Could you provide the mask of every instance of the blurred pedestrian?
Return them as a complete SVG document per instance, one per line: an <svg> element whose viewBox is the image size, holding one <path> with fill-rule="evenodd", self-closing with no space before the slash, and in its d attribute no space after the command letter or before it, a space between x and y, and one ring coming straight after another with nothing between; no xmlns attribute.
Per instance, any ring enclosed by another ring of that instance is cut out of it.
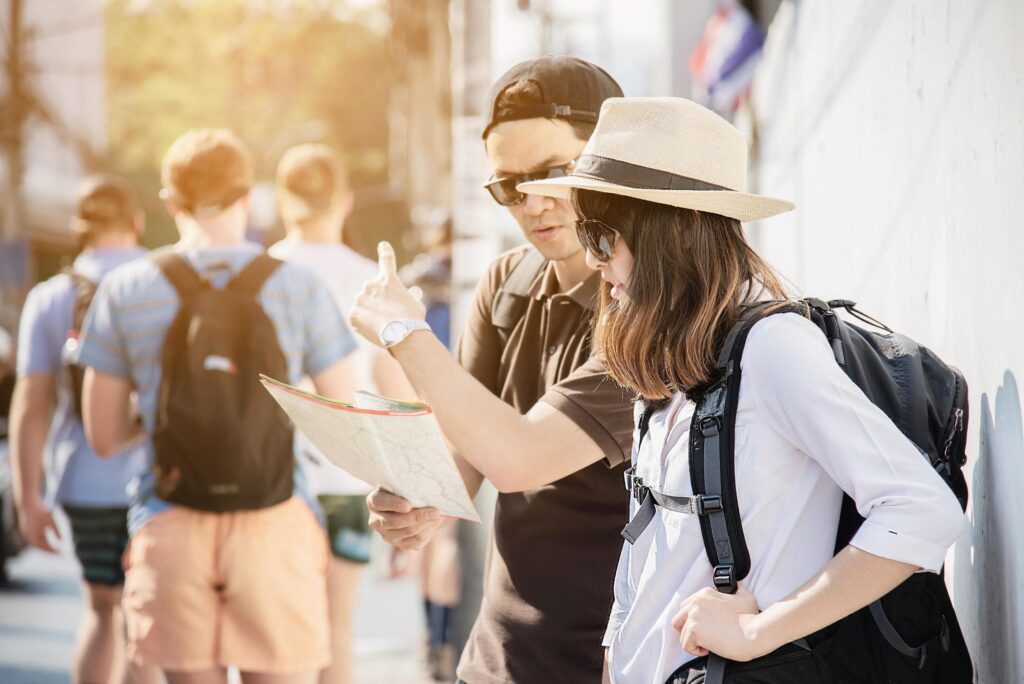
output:
<svg viewBox="0 0 1024 684"><path fill-rule="evenodd" d="M186 132L173 143L163 161L161 194L181 236L179 243L123 268L102 282L84 326L78 360L86 369L83 394L86 433L96 452L106 455L141 440L152 459L132 508L124 601L131 658L163 669L170 683L226 682L226 667L237 666L244 682L285 684L313 682L330 660L326 590L328 549L311 500L297 475L292 427L257 381L260 372L294 383L310 375L319 394L344 400L352 397L353 379L344 359L356 345L326 287L311 271L272 259L244 238L252 168L245 146L227 130L201 129Z"/></svg>
<svg viewBox="0 0 1024 684"><path fill-rule="evenodd" d="M128 540L128 484L145 472L145 451L135 446L103 460L87 444L81 420L82 370L73 365L79 330L99 283L111 270L145 255L140 243L144 215L137 209L132 190L124 180L108 174L86 178L79 186L70 230L80 250L71 267L30 290L20 321L16 384L11 414L14 491L20 524L30 544L47 552L56 552L60 535L51 510L60 505L70 522L74 552L81 566L86 606L76 639L73 680L77 682L107 682L124 668L113 659L124 648L124 630L120 607L124 575L121 559ZM157 673L136 672L138 678L154 680ZM46 474L45 498L41 475Z"/></svg>
<svg viewBox="0 0 1024 684"><path fill-rule="evenodd" d="M571 56L537 58L514 66L494 84L483 140L494 175L485 185L495 201L509 209L530 244L500 256L491 264L478 289L454 360L424 322L425 309L397 279L390 245L381 249L382 276L364 287L351 318L361 334L389 348L422 398L431 404L446 435L454 445L468 490L475 495L485 477L499 490L479 615L457 668L459 678L471 684L490 682L599 682L604 665L600 641L607 623L622 524L629 505L621 483L632 440L632 399L610 379L601 361L591 355L592 316L601 280L588 267L574 229L572 208L565 201L525 196L516 189L522 181L563 176L571 172L594 127L603 100L622 94L618 84L601 68ZM433 509L412 510L408 501L379 490L370 496L371 525L396 546L420 548L445 524Z"/></svg>
<svg viewBox="0 0 1024 684"><path fill-rule="evenodd" d="M425 657L429 674L435 681L450 682L455 679L458 654L453 638L453 628L460 605L462 572L459 555L458 526L467 522L452 520L426 543L416 559L423 598L427 632ZM429 222L424 220L419 227L422 249L413 261L401 270L401 279L415 292L425 308L425 320L433 333L446 347L450 347L451 217L445 210L426 212Z"/></svg>
<svg viewBox="0 0 1024 684"><path fill-rule="evenodd" d="M308 267L326 284L338 308L347 317L351 305L363 282L376 275L376 264L358 254L342 243L344 223L353 206L353 195L344 169L335 151L326 145L305 144L288 149L279 164L276 181L280 213L287 232L286 237L271 247L269 253L276 258ZM312 491L316 495L325 515L328 539L333 557L328 572L328 595L331 630L331 664L321 675L320 684L347 684L353 681L352 644L352 620L363 567L370 561L371 542L365 498L372 488L331 463L306 439L300 435L300 461ZM374 388L390 397L413 399L414 394L398 364L384 351L360 338L360 347L352 354L353 366L362 387Z"/></svg>

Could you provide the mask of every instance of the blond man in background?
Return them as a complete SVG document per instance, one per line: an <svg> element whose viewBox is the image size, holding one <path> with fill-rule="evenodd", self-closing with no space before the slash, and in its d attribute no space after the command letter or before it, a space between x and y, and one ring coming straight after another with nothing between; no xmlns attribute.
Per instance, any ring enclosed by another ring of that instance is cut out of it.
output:
<svg viewBox="0 0 1024 684"><path fill-rule="evenodd" d="M132 503L124 604L132 659L163 669L170 684L226 684L228 666L238 667L244 684L311 684L331 660L325 586L328 551L314 505L297 474L291 428L258 384L254 353L280 364L280 379L292 383L309 376L321 395L349 401L355 384L345 359L356 346L324 283L307 269L270 259L260 246L244 241L252 166L245 145L227 129L195 129L177 138L163 160L161 194L182 238L174 247L123 267L103 280L83 329L78 360L86 369L83 394L85 431L94 449L103 456L141 440L151 463ZM245 311L247 325L223 333ZM234 311L217 305L234 292ZM191 336L178 340L173 333L184 330ZM188 363L165 363L177 355ZM214 467L229 473L216 480ZM202 313L213 309L217 315L205 320ZM240 338L253 344L232 346Z"/></svg>
<svg viewBox="0 0 1024 684"><path fill-rule="evenodd" d="M341 243L344 224L353 207L353 196L344 167L333 149L322 144L305 144L288 149L279 164L276 181L280 213L287 232L286 237L271 247L269 253L276 258L308 267L323 280L341 312L347 317L351 304L365 280L376 277L377 265ZM332 655L332 664L321 673L320 684L348 684L353 681L352 662L352 623L358 588L363 569L370 559L370 535L365 498L372 488L332 464L307 440L300 435L300 463L305 472L307 481L323 509L332 556L327 576ZM361 388L374 387L385 395L398 398L414 398L414 394L397 362L382 350L360 339L361 345L353 355L353 368Z"/></svg>

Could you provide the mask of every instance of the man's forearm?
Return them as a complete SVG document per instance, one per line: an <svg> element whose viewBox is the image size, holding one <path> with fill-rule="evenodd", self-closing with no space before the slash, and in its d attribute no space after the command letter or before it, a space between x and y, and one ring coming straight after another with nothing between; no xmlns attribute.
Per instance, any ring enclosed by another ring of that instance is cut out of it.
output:
<svg viewBox="0 0 1024 684"><path fill-rule="evenodd" d="M95 452L102 457L110 457L136 445L146 435L137 412L132 405L132 387L128 379L87 368L83 383L83 423L87 439Z"/></svg>
<svg viewBox="0 0 1024 684"><path fill-rule="evenodd" d="M460 366L433 334L424 331L414 333L391 349L420 397L430 403L446 436L459 454L501 491L519 491L536 488L566 476L602 458L602 449L570 419L540 402L526 416L498 398Z"/></svg>
<svg viewBox="0 0 1024 684"><path fill-rule="evenodd" d="M10 411L11 425L11 464L15 505L19 507L39 500L42 495L42 457L52 415L53 403L52 394L49 387L36 386L35 377L19 378L15 388Z"/></svg>
<svg viewBox="0 0 1024 684"><path fill-rule="evenodd" d="M508 461L508 454L533 447L531 436L521 414L512 407L496 397L456 362L449 352L434 335L428 332L416 332L390 350L419 396L431 405L446 436L462 457L486 478L494 480L495 471L499 472Z"/></svg>

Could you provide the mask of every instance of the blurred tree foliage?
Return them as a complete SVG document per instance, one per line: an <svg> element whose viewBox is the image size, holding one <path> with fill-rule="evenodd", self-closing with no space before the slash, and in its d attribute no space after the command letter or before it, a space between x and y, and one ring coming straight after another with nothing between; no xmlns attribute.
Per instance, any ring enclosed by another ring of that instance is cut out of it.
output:
<svg viewBox="0 0 1024 684"><path fill-rule="evenodd" d="M251 148L259 180L272 180L276 163L285 149L300 142L319 141L335 146L348 161L356 190L386 184L388 159L388 105L393 79L389 55L386 6L337 0L113 0L107 4L108 158L113 168L131 176L142 189L157 189L160 159L172 141L190 127L228 127L235 131Z"/></svg>

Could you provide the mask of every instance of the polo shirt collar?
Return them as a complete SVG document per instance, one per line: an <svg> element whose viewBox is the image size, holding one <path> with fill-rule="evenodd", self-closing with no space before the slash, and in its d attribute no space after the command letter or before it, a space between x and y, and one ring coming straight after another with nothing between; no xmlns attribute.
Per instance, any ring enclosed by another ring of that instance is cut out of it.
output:
<svg viewBox="0 0 1024 684"><path fill-rule="evenodd" d="M552 298L558 296L567 297L583 308L589 311L594 311L598 303L598 295L601 282L600 273L596 270L584 280L565 293L561 293L553 262L548 262L542 277L535 282L530 291L530 296L535 299Z"/></svg>

